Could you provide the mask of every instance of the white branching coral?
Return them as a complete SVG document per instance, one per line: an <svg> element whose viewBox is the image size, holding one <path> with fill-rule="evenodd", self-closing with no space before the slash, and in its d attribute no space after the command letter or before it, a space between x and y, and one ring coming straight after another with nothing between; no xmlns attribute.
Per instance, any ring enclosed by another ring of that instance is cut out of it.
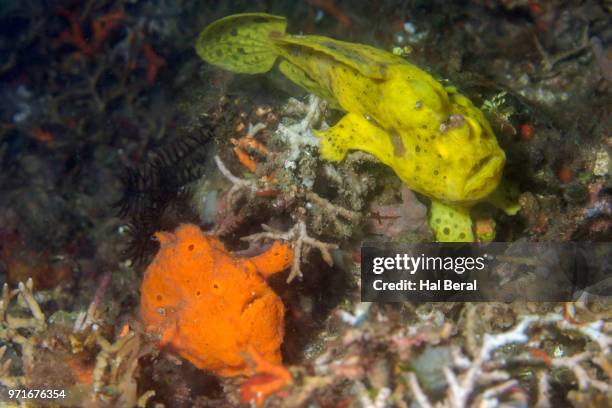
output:
<svg viewBox="0 0 612 408"><path fill-rule="evenodd" d="M2 297L0 304L0 340L13 342L21 345L25 342L25 338L19 334L18 329L28 329L36 331L44 330L46 327L46 320L43 312L32 294L33 282L31 278L24 284L20 282L17 289L10 290L7 283L3 284ZM31 318L16 317L8 313L8 311L11 301L16 297L20 297L22 301L26 304L32 315Z"/></svg>
<svg viewBox="0 0 612 408"><path fill-rule="evenodd" d="M0 341L5 344L0 349L0 383L9 388L13 388L24 385L25 378L21 376L11 376L11 359L4 359L7 348L6 343L12 343L21 347L22 360L27 361L31 361L34 354L34 347L30 339L30 337L44 330L47 326L45 316L40 307L33 294L33 282L31 278L24 284L20 282L17 289L10 290L7 283L4 284L2 290L2 300L0 300ZM9 312L9 306L14 298L16 298L26 305L32 316L31 318L17 317Z"/></svg>
<svg viewBox="0 0 612 408"><path fill-rule="evenodd" d="M218 155L213 157L219 170L226 179L231 182L232 186L227 194L227 199L229 204L232 205L238 200L241 195L246 194L252 196L257 190L257 185L255 181L240 178L233 175L225 165Z"/></svg>
<svg viewBox="0 0 612 408"><path fill-rule="evenodd" d="M132 331L120 337L112 344L100 335L97 338L97 343L101 349L96 358L96 363L93 372L93 392L92 397L93 401L112 402L115 406L126 407L144 407L149 399L155 395L155 391L149 390L138 397L136 377L139 366L138 361L141 351L141 342L140 337Z"/></svg>
<svg viewBox="0 0 612 408"><path fill-rule="evenodd" d="M4 386L10 389L13 388L17 388L24 384L24 378L21 376L11 376L11 367L12 363L11 359L5 357L7 346L5 345L0 348L0 383Z"/></svg>
<svg viewBox="0 0 612 408"><path fill-rule="evenodd" d="M293 98L288 103L284 113L289 115L293 114L304 115L303 119L296 123L289 125L280 123L277 128L276 133L279 137L289 147L289 152L285 161L284 165L286 169L295 169L297 165L296 162L301 154L305 154L306 150L304 147L309 147L318 148L319 144L318 140L312 131L314 125L320 121L322 115L326 108L325 101L313 95L309 95L307 105Z"/></svg>
<svg viewBox="0 0 612 408"><path fill-rule="evenodd" d="M96 330L96 324L98 324L100 319L100 314L97 307L97 303L93 300L86 311L82 311L78 314L73 327L73 334L83 333L89 329Z"/></svg>
<svg viewBox="0 0 612 408"><path fill-rule="evenodd" d="M365 386L361 381L355 381L353 387L356 393L363 408L385 408L389 406L387 402L388 399L391 394L391 390L387 387L381 388L374 399L370 397L368 390Z"/></svg>
<svg viewBox="0 0 612 408"><path fill-rule="evenodd" d="M307 255L308 251L314 248L318 249L323 259L329 266L333 266L333 259L330 251L338 247L336 244L326 243L309 236L307 230L305 221L299 221L289 230L285 232L275 230L266 225L261 225L265 232L257 233L241 239L248 241L257 241L265 239L291 241L294 251L294 255L293 262L290 273L287 279L288 284L294 279L302 276L300 265L303 257Z"/></svg>
<svg viewBox="0 0 612 408"><path fill-rule="evenodd" d="M105 406L130 407L145 407L146 403L155 393L151 390L139 396L137 392L137 378L139 366L138 359L143 355L141 338L133 331L128 330L113 343L103 338L99 325L103 323L95 299L86 311L79 314L70 335L73 356L85 350L95 353L98 346L95 366L92 372L93 381L92 385L82 384L75 384L76 389L86 392L78 397L78 405L89 406L97 406L101 403ZM54 327L55 323L48 323L42 309L34 296L32 279L28 279L25 284L19 283L17 289L10 290L6 283L2 289L2 297L0 301L0 342L4 343L0 349L0 384L10 388L22 388L32 380L28 375L12 375L11 370L12 360L6 357L7 344L11 343L20 346L20 356L24 367L28 365L30 372L36 372L40 359L35 358L42 348L51 347L58 342L50 340L56 331L66 334L60 327ZM8 308L17 303L29 311L32 317L21 317ZM63 348L58 353L66 352Z"/></svg>
<svg viewBox="0 0 612 408"><path fill-rule="evenodd" d="M481 344L472 359L462 355L458 348L454 349L452 365L444 368L444 374L448 385L446 399L433 405L421 388L415 373L408 373L408 383L415 399L422 408L438 407L461 408L473 405L484 406L498 406L500 396L519 384L516 379L512 379L509 373L503 370L505 364L504 359L495 357L495 351L512 344L521 345L527 344L531 347L537 347L540 340L530 337L529 330L534 327L549 328L577 333L599 345L599 351L586 351L567 357L550 358L549 366L553 368L566 368L574 374L580 390L585 390L590 387L606 393L612 392L609 377L606 382L596 378L585 368L584 364L609 364L604 356L609 355L611 336L605 330L603 320L582 324L570 322L561 313L553 313L543 316L526 316L511 330L495 334L485 334ZM537 375L538 383L537 407L550 407L549 394L549 374L540 370ZM524 362L529 363L529 356ZM607 372L602 366L602 372Z"/></svg>
<svg viewBox="0 0 612 408"><path fill-rule="evenodd" d="M289 202L298 199L303 205L294 208L294 212L300 220L289 230L285 232L274 230L263 224L264 232L241 238L247 241L257 241L265 239L284 240L292 243L294 251L294 261L287 282L302 276L300 265L305 255L313 248L318 249L327 265L334 266L330 250L336 249L337 245L323 242L312 237L308 233L306 225L306 214L310 214L311 218L317 216L324 216L333 222L343 220L352 224L357 224L361 217L359 213L335 204L307 188L300 186L285 193L292 198L285 201ZM231 173L218 155L213 157L220 172L232 184L226 196L226 202L230 208L236 207L241 198L253 199L262 186L256 180L239 178ZM310 119L305 119L300 126L310 126ZM308 111L307 117L314 115L317 110L313 108ZM213 232L217 233L224 228L220 223ZM279 190L278 195L286 194Z"/></svg>
<svg viewBox="0 0 612 408"><path fill-rule="evenodd" d="M603 392L612 392L612 385L609 381L607 382L601 381L591 377L587 372L587 371L581 364L589 361L593 359L593 354L590 352L582 352L569 357L560 357L552 359L551 366L557 368L565 368L571 371L574 375L578 384L579 389L584 391L591 387Z"/></svg>

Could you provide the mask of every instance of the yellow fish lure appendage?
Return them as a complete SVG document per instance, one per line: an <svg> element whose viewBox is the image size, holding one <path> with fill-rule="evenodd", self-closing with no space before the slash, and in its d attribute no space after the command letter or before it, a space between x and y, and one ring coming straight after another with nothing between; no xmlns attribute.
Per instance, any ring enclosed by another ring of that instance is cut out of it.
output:
<svg viewBox="0 0 612 408"><path fill-rule="evenodd" d="M498 187L505 162L505 155L484 115L469 99L450 88L445 88L429 74L398 56L370 46L345 42L321 36L303 36L286 34L286 18L260 13L248 13L226 17L207 26L197 40L196 51L203 60L233 72L255 74L270 71L277 61L281 72L300 87L330 102L332 107L345 111L346 115L333 127L317 133L322 158L333 161L343 160L349 150L361 150L371 154L390 167L410 188L431 198L430 223L438 241L474 241L470 209L475 203L485 200Z"/></svg>

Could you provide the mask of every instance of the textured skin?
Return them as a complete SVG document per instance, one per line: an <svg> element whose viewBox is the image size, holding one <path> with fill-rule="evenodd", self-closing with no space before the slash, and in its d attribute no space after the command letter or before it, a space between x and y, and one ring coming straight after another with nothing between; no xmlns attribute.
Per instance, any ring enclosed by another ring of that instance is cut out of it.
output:
<svg viewBox="0 0 612 408"><path fill-rule="evenodd" d="M349 150L361 150L370 153L387 165L412 189L441 203L432 207L431 224L439 241L473 241L469 209L473 204L486 198L498 186L505 162L505 155L484 115L468 99L451 88L445 88L426 72L395 55L367 45L348 43L321 36L300 36L285 34L285 18L259 13L229 16L212 24L203 31L196 46L199 54L206 61L236 72L257 73L271 69L275 59L280 59L280 71L301 87L326 99L347 114L332 128L316 133L321 142L321 154L324 159L336 161L343 159ZM257 63L253 63L252 55L257 55Z"/></svg>
<svg viewBox="0 0 612 408"><path fill-rule="evenodd" d="M264 253L253 258L237 258L227 251L221 242L214 238L206 235L195 225L183 224L173 233L156 233L161 246L151 265L147 268L141 290L141 316L147 330L159 334L162 346L168 346L199 368L209 370L221 376L233 376L249 373L245 356L249 347L265 360L273 364L281 364L280 348L284 334L284 307L281 300L266 283L264 278L287 268L293 258L291 247L277 243Z"/></svg>

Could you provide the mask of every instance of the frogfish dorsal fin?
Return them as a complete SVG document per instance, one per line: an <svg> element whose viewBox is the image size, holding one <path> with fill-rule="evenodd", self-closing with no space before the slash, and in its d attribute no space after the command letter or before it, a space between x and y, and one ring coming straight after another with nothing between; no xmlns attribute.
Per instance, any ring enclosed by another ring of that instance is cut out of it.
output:
<svg viewBox="0 0 612 408"><path fill-rule="evenodd" d="M354 69L361 74L369 78L382 80L387 78L387 67L392 64L400 64L405 62L401 58L382 50L369 46L361 44L355 44L337 40L328 37L318 36L297 36L287 35L277 40L278 45L292 45L302 47L323 53L348 66Z"/></svg>

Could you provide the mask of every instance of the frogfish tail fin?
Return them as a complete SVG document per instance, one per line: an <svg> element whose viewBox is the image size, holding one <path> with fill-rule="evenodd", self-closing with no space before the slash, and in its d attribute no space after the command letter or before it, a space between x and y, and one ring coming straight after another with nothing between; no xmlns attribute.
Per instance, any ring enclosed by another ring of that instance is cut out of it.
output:
<svg viewBox="0 0 612 408"><path fill-rule="evenodd" d="M207 26L200 34L196 43L196 52L204 60L209 63L233 72L253 74L267 72L272 68L277 57L275 49L274 39L284 35L286 31L286 21L285 17L271 15L263 13L243 13L229 16L216 21Z"/></svg>

